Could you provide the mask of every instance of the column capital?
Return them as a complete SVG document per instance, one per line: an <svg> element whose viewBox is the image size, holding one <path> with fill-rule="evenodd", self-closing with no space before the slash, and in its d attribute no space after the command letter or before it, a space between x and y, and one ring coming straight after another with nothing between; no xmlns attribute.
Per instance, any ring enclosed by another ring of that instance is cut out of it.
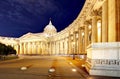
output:
<svg viewBox="0 0 120 79"><path fill-rule="evenodd" d="M94 10L91 12L91 16L102 16L102 8L97 9L99 10Z"/></svg>
<svg viewBox="0 0 120 79"><path fill-rule="evenodd" d="M74 31L74 34L78 33L78 31Z"/></svg>
<svg viewBox="0 0 120 79"><path fill-rule="evenodd" d="M84 27L79 27L79 30L84 30Z"/></svg>
<svg viewBox="0 0 120 79"><path fill-rule="evenodd" d="M88 20L87 20L83 23L86 25L92 24L92 19Z"/></svg>

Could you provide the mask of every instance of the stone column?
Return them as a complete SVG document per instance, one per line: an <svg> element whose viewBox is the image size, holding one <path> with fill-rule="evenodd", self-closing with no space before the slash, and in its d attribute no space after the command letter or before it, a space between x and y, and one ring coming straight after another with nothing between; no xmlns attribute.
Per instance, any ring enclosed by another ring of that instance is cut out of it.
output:
<svg viewBox="0 0 120 79"><path fill-rule="evenodd" d="M50 42L48 42L48 53L50 56Z"/></svg>
<svg viewBox="0 0 120 79"><path fill-rule="evenodd" d="M22 52L23 48L22 43L20 43L20 54L23 54L23 50Z"/></svg>
<svg viewBox="0 0 120 79"><path fill-rule="evenodd" d="M30 42L30 54L33 54L33 51L32 53L33 49L32 42Z"/></svg>
<svg viewBox="0 0 120 79"><path fill-rule="evenodd" d="M62 52L62 43L61 38L59 42L60 44L60 55Z"/></svg>
<svg viewBox="0 0 120 79"><path fill-rule="evenodd" d="M52 41L52 53L54 56L55 52L55 43L56 42Z"/></svg>
<svg viewBox="0 0 120 79"><path fill-rule="evenodd" d="M24 43L21 43L21 54L24 54Z"/></svg>
<svg viewBox="0 0 120 79"><path fill-rule="evenodd" d="M25 54L27 54L27 43L25 41Z"/></svg>
<svg viewBox="0 0 120 79"><path fill-rule="evenodd" d="M26 54L28 54L28 43L26 41Z"/></svg>
<svg viewBox="0 0 120 79"><path fill-rule="evenodd" d="M42 56L43 54L43 41L41 41L41 50L40 51ZM50 46L50 48L51 48L51 47Z"/></svg>
<svg viewBox="0 0 120 79"><path fill-rule="evenodd" d="M34 45L35 43L35 54L37 54L37 43L35 41Z"/></svg>
<svg viewBox="0 0 120 79"><path fill-rule="evenodd" d="M29 54L29 42L27 42L27 54Z"/></svg>
<svg viewBox="0 0 120 79"><path fill-rule="evenodd" d="M34 50L33 41L31 44L32 53L30 54L34 54Z"/></svg>
<svg viewBox="0 0 120 79"><path fill-rule="evenodd" d="M49 42L47 42L47 49L46 52L48 56L49 54Z"/></svg>
<svg viewBox="0 0 120 79"><path fill-rule="evenodd" d="M35 54L37 54L37 43L35 41Z"/></svg>
<svg viewBox="0 0 120 79"><path fill-rule="evenodd" d="M23 44L23 53L24 55L26 50L25 43L23 43Z"/></svg>
<svg viewBox="0 0 120 79"><path fill-rule="evenodd" d="M117 5L116 1L118 0L108 0L108 42L116 42L116 31L117 33L116 26L116 18L119 16L116 16L116 3ZM119 5L120 5L120 4L119 3Z"/></svg>
<svg viewBox="0 0 120 79"><path fill-rule="evenodd" d="M75 54L79 54L78 51L79 53L78 48L78 31L77 29L74 33L74 41L75 45L74 46Z"/></svg>
<svg viewBox="0 0 120 79"><path fill-rule="evenodd" d="M20 51L20 47L18 43L17 45L17 55L19 55Z"/></svg>
<svg viewBox="0 0 120 79"><path fill-rule="evenodd" d="M32 49L33 47L33 54L36 54L35 49L35 43L34 41L32 45L33 45Z"/></svg>
<svg viewBox="0 0 120 79"><path fill-rule="evenodd" d="M59 53L59 41L57 39L56 44L56 52L58 56Z"/></svg>
<svg viewBox="0 0 120 79"><path fill-rule="evenodd" d="M77 54L77 44L76 33L78 32L74 32L73 36L74 48L73 46L74 50L73 48L74 54Z"/></svg>
<svg viewBox="0 0 120 79"><path fill-rule="evenodd" d="M63 42L64 46L63 45L64 50L63 48L64 52L62 53L66 54L66 38L64 38Z"/></svg>
<svg viewBox="0 0 120 79"><path fill-rule="evenodd" d="M97 18L96 14L93 14L92 19L92 43L96 43L97 41Z"/></svg>
<svg viewBox="0 0 120 79"><path fill-rule="evenodd" d="M38 42L36 40L36 54L38 54Z"/></svg>
<svg viewBox="0 0 120 79"><path fill-rule="evenodd" d="M79 49L78 47L79 53L80 55L82 52L82 33L81 32L82 28L80 27L78 31L78 45Z"/></svg>
<svg viewBox="0 0 120 79"><path fill-rule="evenodd" d="M105 0L105 1L102 6L102 42L108 42L108 0Z"/></svg>
<svg viewBox="0 0 120 79"><path fill-rule="evenodd" d="M55 56L57 53L57 42L55 40Z"/></svg>
<svg viewBox="0 0 120 79"><path fill-rule="evenodd" d="M49 52L50 50L50 55L52 55L51 50L52 50L51 47L51 43L50 41L50 45Z"/></svg>
<svg viewBox="0 0 120 79"><path fill-rule="evenodd" d="M116 32L117 30L116 39L117 37L116 41L119 42L120 42L120 0L116 0Z"/></svg>
<svg viewBox="0 0 120 79"><path fill-rule="evenodd" d="M29 47L28 49L29 45L27 41L27 51L26 51L28 55L29 51L28 53Z"/></svg>
<svg viewBox="0 0 120 79"><path fill-rule="evenodd" d="M28 44L28 54L32 54L32 50L31 43L30 41Z"/></svg>
<svg viewBox="0 0 120 79"><path fill-rule="evenodd" d="M60 51L59 46L59 39L57 42L57 53L59 56Z"/></svg>
<svg viewBox="0 0 120 79"><path fill-rule="evenodd" d="M49 55L51 55L51 43L50 41L48 45Z"/></svg>
<svg viewBox="0 0 120 79"><path fill-rule="evenodd" d="M65 40L63 38L62 43L62 54L66 53L65 52L64 49L65 51L64 43L65 45Z"/></svg>
<svg viewBox="0 0 120 79"><path fill-rule="evenodd" d="M54 53L56 56L56 41L54 41Z"/></svg>
<svg viewBox="0 0 120 79"><path fill-rule="evenodd" d="M39 45L39 53L41 56L42 52L42 45L40 40Z"/></svg>
<svg viewBox="0 0 120 79"><path fill-rule="evenodd" d="M27 46L28 50L27 48L27 54L31 53L28 51L30 50L29 47L29 43L28 41Z"/></svg>
<svg viewBox="0 0 120 79"><path fill-rule="evenodd" d="M24 42L23 46L24 44L24 54L26 54L26 43Z"/></svg>
<svg viewBox="0 0 120 79"><path fill-rule="evenodd" d="M59 39L59 55L61 52L61 47L60 49L61 45L60 43L61 43Z"/></svg>
<svg viewBox="0 0 120 79"><path fill-rule="evenodd" d="M51 42L51 43L52 55L54 54L54 41Z"/></svg>
<svg viewBox="0 0 120 79"><path fill-rule="evenodd" d="M69 35L67 38L67 55L69 55Z"/></svg>
<svg viewBox="0 0 120 79"><path fill-rule="evenodd" d="M78 47L78 32L77 34L76 37L77 35L76 40L76 50L77 54L79 54Z"/></svg>
<svg viewBox="0 0 120 79"><path fill-rule="evenodd" d="M86 25L85 26L85 53L87 53L88 40L88 30L89 32L88 28L88 24Z"/></svg>
<svg viewBox="0 0 120 79"><path fill-rule="evenodd" d="M37 53L40 54L39 50L40 48L40 44L38 40L37 45Z"/></svg>
<svg viewBox="0 0 120 79"><path fill-rule="evenodd" d="M81 31L82 35L81 34L82 37L82 54L85 54L85 31L83 27Z"/></svg>
<svg viewBox="0 0 120 79"><path fill-rule="evenodd" d="M69 33L68 40L68 53L70 56L71 52L71 35Z"/></svg>
<svg viewBox="0 0 120 79"><path fill-rule="evenodd" d="M55 54L55 41L53 41L52 44L52 52L54 56Z"/></svg>
<svg viewBox="0 0 120 79"><path fill-rule="evenodd" d="M68 56L68 49L69 51L68 44L68 36L66 39L66 45L67 43L66 48L66 53Z"/></svg>
<svg viewBox="0 0 120 79"><path fill-rule="evenodd" d="M74 37L72 33L71 35L71 39L70 37L71 41L70 43L71 47L70 52L71 50L70 54L73 54L74 51L73 48Z"/></svg>

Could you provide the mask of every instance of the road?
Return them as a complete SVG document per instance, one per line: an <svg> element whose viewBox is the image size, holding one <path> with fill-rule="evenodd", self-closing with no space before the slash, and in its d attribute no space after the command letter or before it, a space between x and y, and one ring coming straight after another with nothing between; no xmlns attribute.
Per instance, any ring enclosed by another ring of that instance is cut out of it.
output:
<svg viewBox="0 0 120 79"><path fill-rule="evenodd" d="M7 61L3 62L0 62L0 79L85 79L84 77L73 64L64 57L56 56L35 56L37 57L31 56L26 56L28 57L19 58L21 59ZM56 71L52 73L48 71L50 68L54 68L55 70ZM25 67L28 69L24 70L21 70L21 67Z"/></svg>

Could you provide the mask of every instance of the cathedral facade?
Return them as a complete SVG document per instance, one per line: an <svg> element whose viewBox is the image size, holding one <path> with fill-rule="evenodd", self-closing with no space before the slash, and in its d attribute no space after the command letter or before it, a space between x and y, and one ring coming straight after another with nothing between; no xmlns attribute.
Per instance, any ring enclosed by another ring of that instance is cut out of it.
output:
<svg viewBox="0 0 120 79"><path fill-rule="evenodd" d="M86 1L80 13L73 23L72 23L67 27L63 30L59 32L57 32L56 28L53 26L51 20L49 23L45 28L43 33L28 33L18 38L0 37L0 42L4 43L4 44L13 46L17 51L17 54L29 55L33 54L44 55L68 55L72 54L83 55L87 55L87 57L85 67L87 71L88 71L90 75L98 75L111 76L115 76L120 77L120 30L120 0L86 0Z"/></svg>

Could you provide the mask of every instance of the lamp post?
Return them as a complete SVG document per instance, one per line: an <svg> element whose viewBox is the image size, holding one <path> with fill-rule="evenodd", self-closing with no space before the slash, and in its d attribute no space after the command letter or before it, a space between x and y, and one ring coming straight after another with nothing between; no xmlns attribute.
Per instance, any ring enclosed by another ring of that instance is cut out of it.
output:
<svg viewBox="0 0 120 79"><path fill-rule="evenodd" d="M73 61L75 58L75 42L72 42L73 52Z"/></svg>

